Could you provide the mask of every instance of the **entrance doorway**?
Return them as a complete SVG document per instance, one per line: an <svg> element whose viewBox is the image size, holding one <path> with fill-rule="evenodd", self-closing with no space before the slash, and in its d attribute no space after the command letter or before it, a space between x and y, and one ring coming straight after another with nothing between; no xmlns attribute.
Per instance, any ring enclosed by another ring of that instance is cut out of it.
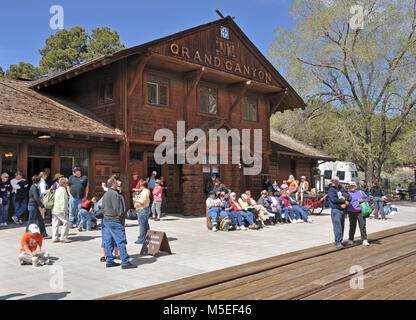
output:
<svg viewBox="0 0 416 320"><path fill-rule="evenodd" d="M52 157L33 157L29 156L28 159L28 180L30 185L31 183L31 179L33 175L38 174L46 168L51 168L52 161Z"/></svg>

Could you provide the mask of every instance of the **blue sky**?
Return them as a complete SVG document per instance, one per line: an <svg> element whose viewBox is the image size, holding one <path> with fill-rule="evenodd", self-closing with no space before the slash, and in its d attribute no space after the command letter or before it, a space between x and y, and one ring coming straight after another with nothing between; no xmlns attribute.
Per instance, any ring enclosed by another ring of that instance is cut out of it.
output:
<svg viewBox="0 0 416 320"><path fill-rule="evenodd" d="M37 51L44 46L45 39L57 31L50 28L49 23L52 16L49 12L51 5L61 5L64 10L64 28L68 29L79 24L89 32L94 28L107 26L119 32L122 43L128 47L136 45L189 28L215 20L219 18L215 12L217 8L225 15L236 16L235 21L257 47L265 54L273 38L273 31L276 26L291 28L292 24L288 12L290 0L214 0L205 1L195 0L177 0L173 1L161 0L157 1L129 0L110 1L105 0L1 0L0 7L0 28L1 32L0 43L0 65L5 71L10 64L16 64L21 61L33 63L36 67L41 57Z"/></svg>

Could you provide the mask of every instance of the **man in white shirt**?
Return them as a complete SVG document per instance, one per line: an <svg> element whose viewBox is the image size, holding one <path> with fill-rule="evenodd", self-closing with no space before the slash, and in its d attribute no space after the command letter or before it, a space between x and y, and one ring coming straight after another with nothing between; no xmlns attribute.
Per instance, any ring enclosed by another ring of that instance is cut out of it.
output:
<svg viewBox="0 0 416 320"><path fill-rule="evenodd" d="M13 189L12 192L12 199L14 206L14 214L11 219L17 224L22 224L22 216L27 206L27 198L28 182L24 179L21 171L16 171L15 178L11 180L11 184Z"/></svg>
<svg viewBox="0 0 416 320"><path fill-rule="evenodd" d="M403 189L401 185L402 184L398 184L396 188L396 194L400 195L400 200L405 200L405 195L403 191L405 191L404 187Z"/></svg>

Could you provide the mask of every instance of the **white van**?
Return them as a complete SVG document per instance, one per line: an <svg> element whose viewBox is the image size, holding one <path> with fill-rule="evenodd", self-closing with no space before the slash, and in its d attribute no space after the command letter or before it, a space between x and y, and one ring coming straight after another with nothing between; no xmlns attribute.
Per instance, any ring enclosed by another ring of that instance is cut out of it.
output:
<svg viewBox="0 0 416 320"><path fill-rule="evenodd" d="M348 184L353 181L359 185L360 180L357 169L355 164L351 162L336 161L334 162L324 162L318 165L318 169L320 170L320 178L317 184L319 191L325 191L328 187L331 181L332 177L338 176L341 184Z"/></svg>

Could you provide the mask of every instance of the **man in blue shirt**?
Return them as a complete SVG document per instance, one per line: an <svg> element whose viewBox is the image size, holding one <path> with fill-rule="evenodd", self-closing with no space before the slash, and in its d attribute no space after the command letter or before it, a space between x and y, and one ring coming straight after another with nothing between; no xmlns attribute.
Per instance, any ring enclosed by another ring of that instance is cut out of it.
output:
<svg viewBox="0 0 416 320"><path fill-rule="evenodd" d="M73 175L68 180L68 185L67 189L69 197L69 220L71 228L75 228L77 224L74 224L75 214L77 210L77 214L81 208L82 201L87 199L89 190L89 186L88 177L82 174L81 170L78 166L73 169Z"/></svg>
<svg viewBox="0 0 416 320"><path fill-rule="evenodd" d="M331 210L331 217L333 225L333 229L335 237L335 246L338 250L344 248L344 245L342 244L343 236L344 231L345 211L349 204L350 197L343 187L339 186L339 177L336 176L331 179L332 183L328 191L328 197Z"/></svg>

